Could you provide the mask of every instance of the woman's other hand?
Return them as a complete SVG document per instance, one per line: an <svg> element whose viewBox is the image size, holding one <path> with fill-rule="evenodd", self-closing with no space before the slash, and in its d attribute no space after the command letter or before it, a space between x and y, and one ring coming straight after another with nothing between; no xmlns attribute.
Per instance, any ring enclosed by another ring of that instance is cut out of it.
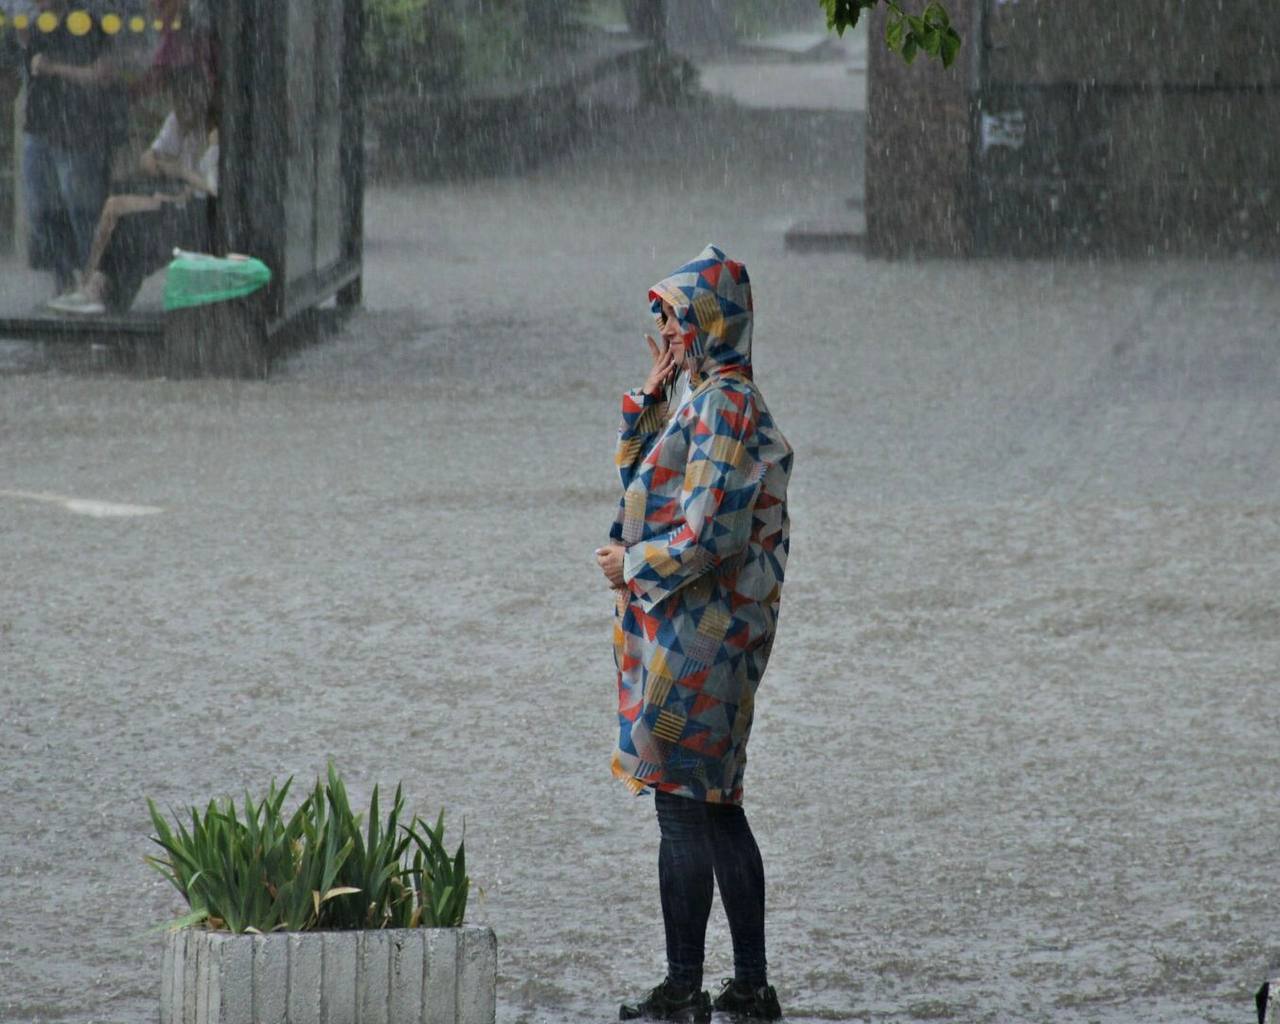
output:
<svg viewBox="0 0 1280 1024"><path fill-rule="evenodd" d="M597 564L613 589L621 589L625 587L625 582L623 576L623 562L626 548L621 545L611 544L597 549L595 553Z"/></svg>
<svg viewBox="0 0 1280 1024"><path fill-rule="evenodd" d="M650 350L653 364L641 390L653 397L660 397L676 375L676 367L673 353L664 340L661 345L646 333L645 338Z"/></svg>

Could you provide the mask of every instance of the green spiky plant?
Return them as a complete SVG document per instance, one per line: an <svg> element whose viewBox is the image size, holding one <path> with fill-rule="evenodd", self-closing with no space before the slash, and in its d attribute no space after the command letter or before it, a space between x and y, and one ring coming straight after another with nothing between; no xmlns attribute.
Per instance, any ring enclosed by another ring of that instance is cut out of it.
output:
<svg viewBox="0 0 1280 1024"><path fill-rule="evenodd" d="M165 853L146 860L177 888L191 909L172 926L199 925L238 933L249 932L461 926L471 883L467 875L463 841L451 856L445 848L443 810L433 827L416 816L406 823L404 797L400 786L384 819L380 814L378 787L374 788L365 826L360 815L351 810L344 783L331 763L325 784L319 781L291 816L282 811L293 778L279 788L273 780L265 797L256 801L247 793L239 810L233 800L211 801L203 811L194 806L170 823L151 800L147 801L155 833L151 838Z"/></svg>

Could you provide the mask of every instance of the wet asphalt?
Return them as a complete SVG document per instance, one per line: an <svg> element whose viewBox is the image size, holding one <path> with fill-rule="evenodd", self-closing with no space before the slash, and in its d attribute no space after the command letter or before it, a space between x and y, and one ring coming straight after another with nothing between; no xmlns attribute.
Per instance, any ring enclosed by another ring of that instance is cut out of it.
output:
<svg viewBox="0 0 1280 1024"><path fill-rule="evenodd" d="M618 497L610 458L618 392L643 378L646 286L713 240L749 265L755 285L757 377L798 455L792 488L793 548L777 646L760 694L746 801L768 868L770 969L790 1020L1246 1021L1274 948L1276 666L1280 664L1280 290L1274 265L1246 262L879 262L855 253L795 254L784 247L786 227L858 192L863 122L858 112L742 111L722 101L617 118L521 177L377 185L367 196L366 308L260 382L149 380L92 353L9 346L0 385L0 768L8 795L0 820L0 1021L153 1021L162 941L149 930L182 908L149 867L145 796L176 808L292 775L306 783L334 758L356 800L402 779L414 806L465 834L476 893L469 918L498 932L500 1022L601 1022L663 973L653 811L609 780L613 703L609 597L591 561ZM708 981L732 973L726 929L718 908L709 933Z"/></svg>

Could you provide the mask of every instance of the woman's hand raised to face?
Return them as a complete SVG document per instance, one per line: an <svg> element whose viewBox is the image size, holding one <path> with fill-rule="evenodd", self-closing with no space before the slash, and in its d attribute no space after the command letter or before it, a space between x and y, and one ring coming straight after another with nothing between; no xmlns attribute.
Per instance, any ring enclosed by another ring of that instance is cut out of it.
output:
<svg viewBox="0 0 1280 1024"><path fill-rule="evenodd" d="M661 345L646 333L645 339L650 349L653 364L643 386L643 392L658 398L675 376L677 369L673 353L664 340Z"/></svg>

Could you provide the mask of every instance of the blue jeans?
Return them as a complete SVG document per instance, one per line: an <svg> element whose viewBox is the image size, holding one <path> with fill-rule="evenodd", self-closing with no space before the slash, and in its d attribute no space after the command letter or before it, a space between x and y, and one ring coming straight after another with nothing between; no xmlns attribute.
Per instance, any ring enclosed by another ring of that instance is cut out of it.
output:
<svg viewBox="0 0 1280 1024"><path fill-rule="evenodd" d="M60 290L73 282L73 271L82 269L87 262L94 231L108 191L109 154L101 151L72 149L52 144L41 136L25 133L23 137L22 168L26 211L31 233L31 263L33 267L53 270Z"/></svg>
<svg viewBox="0 0 1280 1024"><path fill-rule="evenodd" d="M735 979L755 987L765 984L767 971L764 928L765 890L763 862L743 809L737 805L713 804L655 791L655 804L660 828L659 881L667 945L668 977L677 986L701 990L706 928L713 898L713 881L719 889L733 943Z"/></svg>

